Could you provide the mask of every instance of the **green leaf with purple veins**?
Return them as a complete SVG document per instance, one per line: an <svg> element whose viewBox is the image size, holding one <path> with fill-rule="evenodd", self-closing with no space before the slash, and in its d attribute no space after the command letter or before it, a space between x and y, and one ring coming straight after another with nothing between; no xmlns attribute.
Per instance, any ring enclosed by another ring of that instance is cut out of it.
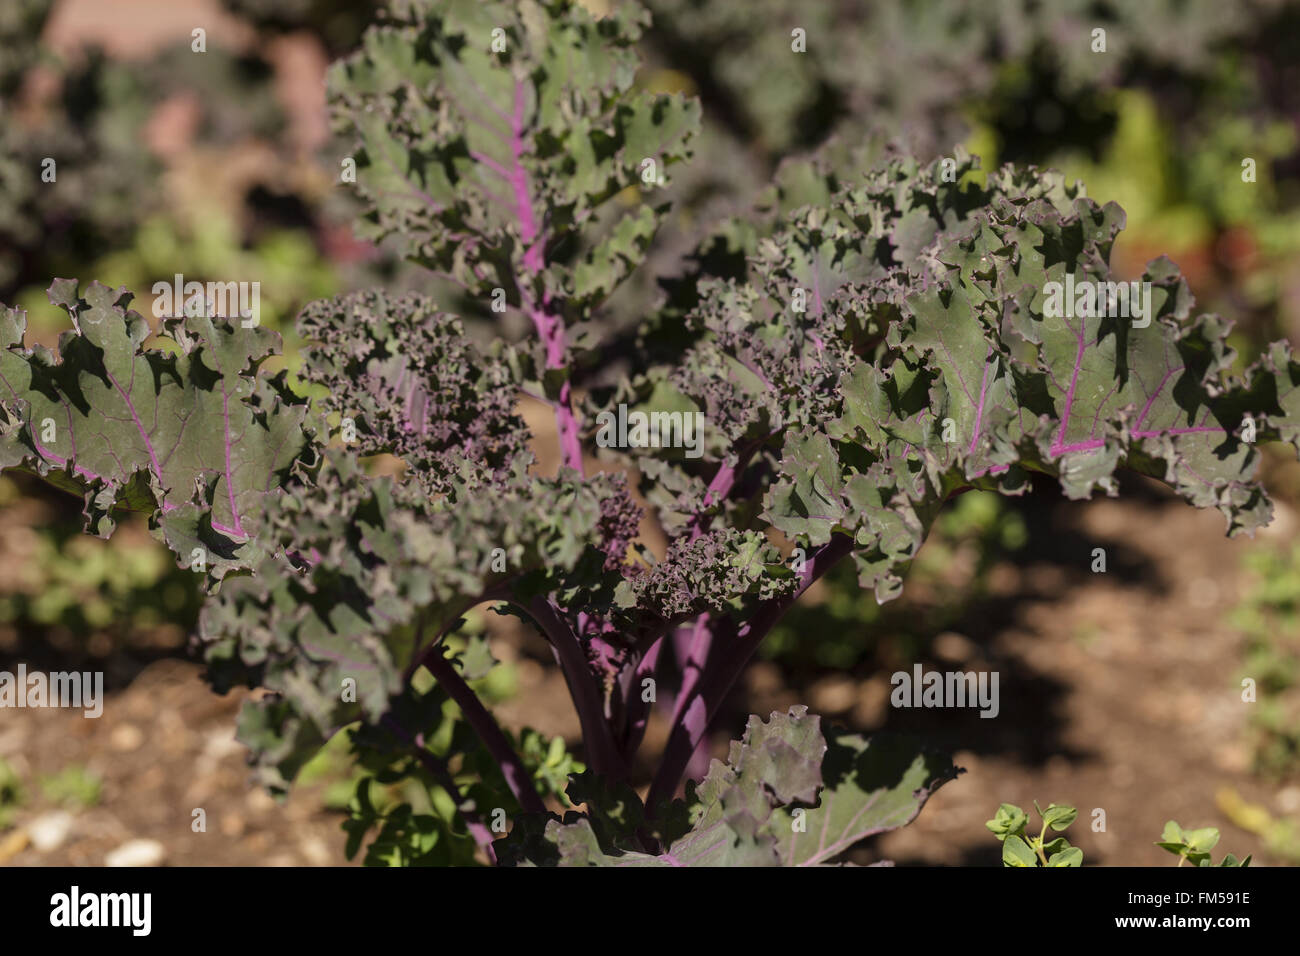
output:
<svg viewBox="0 0 1300 956"><path fill-rule="evenodd" d="M370 238L400 237L409 256L485 300L495 288L505 288L512 304L541 325L563 316L571 322L603 300L639 263L668 206L652 201L672 165L688 157L701 113L697 102L676 96L650 94L633 89L640 58L635 45L649 17L636 3L621 4L599 21L574 0L474 1L421 0L403 5L390 20L367 31L361 50L332 67L329 83L337 126L360 133L356 186L371 209L362 228ZM605 204L630 186L648 194L631 216ZM654 163L653 183L643 181L647 160Z"/></svg>
<svg viewBox="0 0 1300 956"><path fill-rule="evenodd" d="M38 473L57 485L84 497L87 528L106 537L114 528L113 512L121 508L147 512L156 533L175 550L183 566L189 566L195 549L201 549L208 572L219 578L233 568L247 567L262 556L255 539L266 504L295 466L314 464L316 450L306 402L289 391L284 375L259 375L260 364L279 349L279 336L272 331L200 316L164 320L158 335L168 350L144 346L152 331L143 316L128 308L131 293L92 282L81 298L76 280L54 280L48 298L70 315L73 329L61 335L57 351L25 346L26 316L20 310L0 310L0 396L11 418L0 440L0 464Z"/></svg>

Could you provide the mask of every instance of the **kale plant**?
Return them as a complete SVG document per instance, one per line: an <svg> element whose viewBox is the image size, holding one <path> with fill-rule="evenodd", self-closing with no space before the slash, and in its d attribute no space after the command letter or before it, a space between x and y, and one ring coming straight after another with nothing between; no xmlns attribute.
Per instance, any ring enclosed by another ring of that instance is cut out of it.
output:
<svg viewBox="0 0 1300 956"><path fill-rule="evenodd" d="M1297 442L1298 366L1283 343L1237 375L1224 319L1194 312L1190 289L1167 258L1153 261L1130 297L1108 265L1125 213L1044 170L1002 167L980 184L975 160L961 152L927 164L896 154L864 169L818 156L793 169L754 215L721 224L683 275L670 275L637 348L606 367L599 318L612 293L638 269L669 210L668 181L691 156L701 110L693 99L641 90L637 46L650 18L631 3L598 20L570 0L398 0L330 76L336 127L358 141L339 178L367 204L361 234L392 246L499 315L520 315L535 332L527 342L471 342L460 319L423 294L371 290L313 303L299 317L306 394L263 367L279 345L269 330L206 315L201 292L153 335L126 290L55 279L48 295L72 320L56 351L24 345L25 315L0 311L0 466L37 473L84 498L87 530L107 536L120 509L145 511L157 536L209 586L198 637L213 688L260 687L239 721L262 782L277 792L341 729L368 777L348 825L352 851L377 826L372 862L801 865L835 861L866 837L910 822L934 790L959 772L947 758L885 736L866 739L824 726L802 707L749 720L742 739L679 795L684 775L762 639L809 587L839 561L852 561L860 587L891 600L946 500L970 488L1020 495L1035 473L1055 478L1070 499L1118 493L1121 468L1159 479L1194 506L1218 508L1231 535L1256 529L1272 512L1256 476L1263 441ZM464 615L483 603L519 616L549 641L582 725L584 769L559 793L557 753L504 732L474 688L493 663L482 641L459 642ZM643 799L632 786L652 704L668 713L672 730ZM548 405L562 464L553 475L539 469L521 400ZM368 787L415 780L431 795L427 806L374 804ZM654 555L640 538L645 519L664 529L667 551ZM372 475L378 455L400 459L397 476ZM600 384L575 390L577 371L596 368Z"/></svg>

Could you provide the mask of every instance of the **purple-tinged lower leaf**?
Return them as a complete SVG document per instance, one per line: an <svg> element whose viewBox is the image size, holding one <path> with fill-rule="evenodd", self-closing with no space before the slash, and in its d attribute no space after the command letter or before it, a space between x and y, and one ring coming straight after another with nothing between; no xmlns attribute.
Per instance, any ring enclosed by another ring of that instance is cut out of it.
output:
<svg viewBox="0 0 1300 956"><path fill-rule="evenodd" d="M733 742L726 762L714 760L703 782L688 787L687 799L669 806L656 826L645 821L640 803L626 787L616 792L576 777L570 787L570 799L588 804L588 815L571 812L563 818L525 817L501 844L505 862L571 866L802 866L829 863L862 840L913 821L932 792L959 773L947 759L919 751L899 738L864 738L835 732L823 737L818 717L808 715L805 707L793 707L786 713L773 712L766 722L752 715L742 740ZM668 847L654 854L638 844L651 835Z"/></svg>

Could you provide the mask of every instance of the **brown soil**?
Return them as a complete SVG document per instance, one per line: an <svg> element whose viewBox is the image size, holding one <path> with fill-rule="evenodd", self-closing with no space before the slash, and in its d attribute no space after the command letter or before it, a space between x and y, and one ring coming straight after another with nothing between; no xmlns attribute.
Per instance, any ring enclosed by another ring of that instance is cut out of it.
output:
<svg viewBox="0 0 1300 956"><path fill-rule="evenodd" d="M1224 539L1222 518L1181 504L1106 500L1067 510L1070 525L1092 541L1073 570L1035 564L1024 569L1014 593L1015 611L976 648L1001 671L1002 714L992 720L944 712L955 761L968 772L938 792L913 826L882 838L878 850L898 860L935 863L997 863L999 846L982 827L1001 801L1029 807L1032 800L1073 804L1081 813L1069 834L1088 862L1115 865L1169 865L1175 859L1153 844L1169 818L1188 826L1218 826L1223 834L1215 855L1255 853L1257 863L1286 863L1259 851L1260 838L1233 825L1217 801L1232 791L1282 817L1300 810L1300 788L1268 786L1250 774L1245 730L1251 705L1241 700L1242 637L1223 621L1243 585L1239 562L1245 549L1266 543ZM1294 514L1280 506L1275 522L1260 538L1290 538L1295 532ZM1087 558L1094 541L1107 549L1110 573L1092 575ZM1097 809L1104 811L1105 832L1093 832L1091 824Z"/></svg>

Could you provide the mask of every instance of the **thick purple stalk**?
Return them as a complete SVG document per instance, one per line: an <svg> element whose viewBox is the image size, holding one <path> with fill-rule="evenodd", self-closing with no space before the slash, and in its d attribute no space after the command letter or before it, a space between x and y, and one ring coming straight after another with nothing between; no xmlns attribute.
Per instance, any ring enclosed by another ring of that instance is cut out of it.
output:
<svg viewBox="0 0 1300 956"><path fill-rule="evenodd" d="M695 540L707 529L708 518L704 511L715 502L726 498L734 485L740 469L744 466L747 455L733 466L724 461L719 467L705 493L699 510L690 519L689 530L691 542Z"/></svg>
<svg viewBox="0 0 1300 956"><path fill-rule="evenodd" d="M625 775L626 766L614 741L611 727L605 716L600 693L578 636L547 598L540 596L533 599L527 608L551 644L557 661L564 675L581 724L588 761L596 773L611 779L620 779Z"/></svg>
<svg viewBox="0 0 1300 956"><path fill-rule="evenodd" d="M625 691L626 704L625 711L628 715L627 732L621 748L621 752L624 762L629 762L638 749L643 739L652 705L643 701L641 695L642 682L646 677L654 679L665 639L661 637L654 641L636 667L633 677L632 685Z"/></svg>
<svg viewBox="0 0 1300 956"><path fill-rule="evenodd" d="M673 634L673 649L682 677L682 684L672 707L672 723L675 727L683 719L714 646L713 635L713 624L706 612L698 618L688 634L682 629ZM711 519L706 510L715 502L725 500L730 494L741 472L761 442L752 442L739 453L734 464L724 460L719 466L702 499L700 507L692 516L688 525L689 541L694 542L706 531ZM693 771L702 760L708 766L702 733L700 741L690 760ZM693 725L700 720L698 708L690 718Z"/></svg>
<svg viewBox="0 0 1300 956"><path fill-rule="evenodd" d="M674 634L676 649L682 676L682 683L673 707L671 725L675 727L683 720L685 710L693 698L708 662L713 644L713 624L708 613L703 613L689 629L681 629ZM707 741L702 735L688 762L688 771L692 774L700 772L708 766Z"/></svg>
<svg viewBox="0 0 1300 956"><path fill-rule="evenodd" d="M837 533L808 559L797 588L793 592L765 601L753 617L740 627L734 641L725 646L726 653L713 655L694 694L678 708L682 716L673 728L662 760L647 797L648 812L653 813L657 803L670 799L675 793L687 764L731 689L761 642L774 625L810 586L838 561L852 551L854 541L847 535Z"/></svg>
<svg viewBox="0 0 1300 956"><path fill-rule="evenodd" d="M526 768L493 716L485 707L457 670L453 663L444 656L442 648L439 644L431 647L423 654L420 660L460 709L498 765L513 795L526 812L545 813L546 808L533 786Z"/></svg>

